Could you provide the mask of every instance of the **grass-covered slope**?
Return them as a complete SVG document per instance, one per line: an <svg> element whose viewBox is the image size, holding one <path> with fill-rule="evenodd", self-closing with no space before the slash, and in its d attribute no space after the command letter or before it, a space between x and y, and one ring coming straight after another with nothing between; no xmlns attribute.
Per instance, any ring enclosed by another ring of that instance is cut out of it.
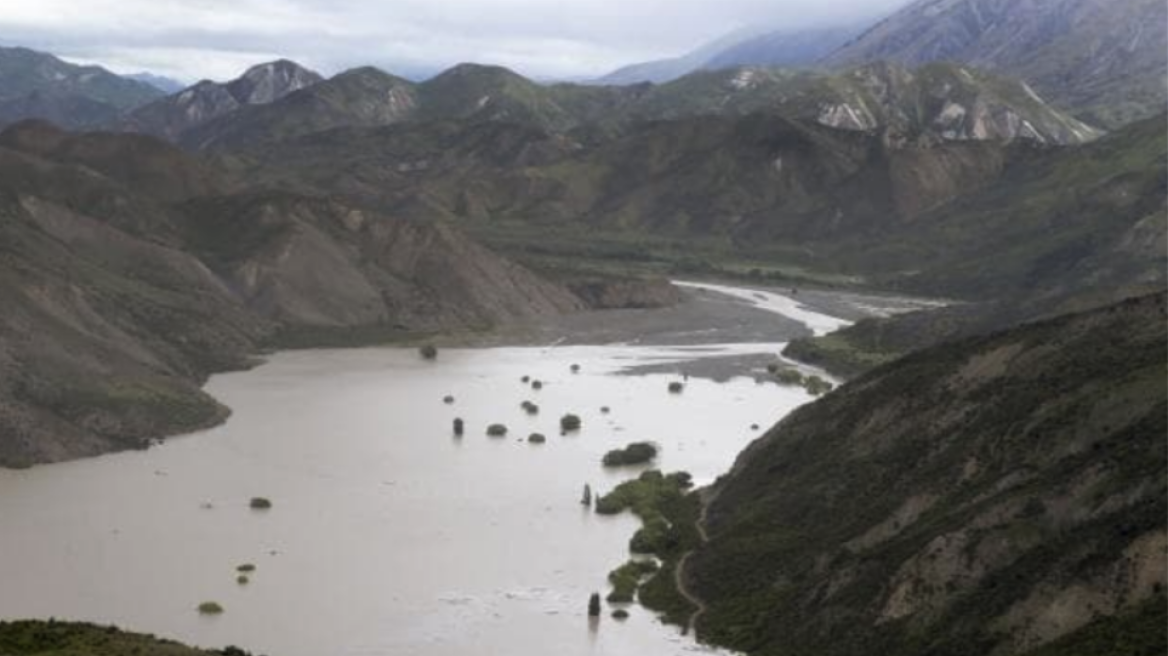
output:
<svg viewBox="0 0 1168 656"><path fill-rule="evenodd" d="M204 650L191 648L176 642L149 635L126 632L112 626L100 626L83 623L49 620L0 622L0 653L4 656L248 656L246 652L232 646L221 650Z"/></svg>
<svg viewBox="0 0 1168 656"><path fill-rule="evenodd" d="M716 487L708 512L709 542L690 559L689 582L709 607L698 626L702 637L754 654L1009 655L1045 648L1044 654L1102 653L1163 654L1168 462L1168 349L1166 297L1161 293L1096 310L925 350L875 370L794 413L748 448ZM1098 648L1113 639L1112 652Z"/></svg>

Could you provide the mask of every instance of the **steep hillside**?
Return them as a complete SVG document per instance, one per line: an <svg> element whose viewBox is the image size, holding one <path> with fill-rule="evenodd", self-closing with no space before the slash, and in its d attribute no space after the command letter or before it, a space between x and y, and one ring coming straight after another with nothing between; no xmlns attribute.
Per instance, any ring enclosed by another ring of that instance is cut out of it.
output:
<svg viewBox="0 0 1168 656"><path fill-rule="evenodd" d="M954 61L1024 79L1044 97L1100 125L1111 127L1163 112L1168 95L1168 6L1157 0L919 0L880 23L830 56L826 62L835 65L854 65L886 58L915 66L929 62Z"/></svg>
<svg viewBox="0 0 1168 656"><path fill-rule="evenodd" d="M144 133L174 140L186 132L218 117L234 112L243 107L270 103L292 92L312 85L322 79L318 74L286 59L253 66L240 77L227 83L218 83L205 80L179 92L138 108L118 120L115 124L119 129Z"/></svg>
<svg viewBox="0 0 1168 656"><path fill-rule="evenodd" d="M477 245L441 223L409 221L323 199L282 192L230 191L207 169L172 146L145 136L104 134L72 135L32 122L0 133L0 294L5 310L0 319L0 466L17 466L144 446L149 439L220 422L228 411L198 390L208 373L245 365L257 346L276 340L352 342L422 331L478 330L525 317L571 311L582 307L577 297Z"/></svg>
<svg viewBox="0 0 1168 656"><path fill-rule="evenodd" d="M162 92L147 84L119 76L97 66L80 66L67 63L49 54L22 48L0 47L0 126L31 118L45 119L67 128L92 127L110 121L120 112L143 104L161 96Z"/></svg>
<svg viewBox="0 0 1168 656"><path fill-rule="evenodd" d="M699 619L699 636L754 654L896 654L999 655L1079 653L1102 636L1125 632L1126 654L1164 653L1164 602L1168 548L1165 450L1168 446L1167 298L1161 293L1098 310L922 351L859 378L814 404L799 409L748 448L712 492L705 523L710 540L688 561L687 582L709 608Z"/></svg>
<svg viewBox="0 0 1168 656"><path fill-rule="evenodd" d="M862 270L884 269L883 285L895 285L916 294L955 296L976 302L886 319L868 320L829 336L792 343L787 354L828 367L848 375L923 345L1011 326L1022 322L1098 306L1164 287L1168 262L1164 246L1168 233L1168 169L1168 137L1164 116L1136 123L1086 147L1054 150L1021 159L1005 168L996 184L971 192L891 229L881 242L843 236L836 244L838 256L858 261Z"/></svg>

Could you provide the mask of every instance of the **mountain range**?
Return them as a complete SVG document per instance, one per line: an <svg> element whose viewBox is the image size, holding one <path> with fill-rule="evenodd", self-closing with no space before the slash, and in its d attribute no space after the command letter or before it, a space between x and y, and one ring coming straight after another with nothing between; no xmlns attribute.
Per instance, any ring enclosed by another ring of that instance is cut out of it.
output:
<svg viewBox="0 0 1168 656"><path fill-rule="evenodd" d="M49 54L18 47L0 47L0 126L27 118L44 118L67 128L92 128L113 120L122 112L164 95L162 91L148 84L119 76L99 66L79 66L65 62Z"/></svg>
<svg viewBox="0 0 1168 656"><path fill-rule="evenodd" d="M889 16L865 26L792 31L787 29L718 41L677 59L629 66L600 79L619 83L666 82L697 71L749 66L834 69L887 60L912 67L941 62L957 63L1025 81L1055 106L1101 128L1109 129L1159 113L1168 101L1168 6L1155 0L916 0Z"/></svg>
<svg viewBox="0 0 1168 656"><path fill-rule="evenodd" d="M267 144L338 127L364 127L446 120L517 123L556 133L591 133L592 137L619 136L638 123L703 115L740 115L764 111L844 129L869 132L892 131L911 139L926 133L945 140L1002 140L1027 139L1055 143L1083 143L1102 133L1050 107L1023 83L952 65L931 65L914 71L893 65L867 65L836 74L749 69L696 73L666 84L622 87L538 84L502 67L463 64L420 84L370 68L352 69L323 82L295 86L274 84L286 92L264 102L238 102L221 87L206 83L131 112L129 121L118 127L169 137L190 149L229 150Z"/></svg>

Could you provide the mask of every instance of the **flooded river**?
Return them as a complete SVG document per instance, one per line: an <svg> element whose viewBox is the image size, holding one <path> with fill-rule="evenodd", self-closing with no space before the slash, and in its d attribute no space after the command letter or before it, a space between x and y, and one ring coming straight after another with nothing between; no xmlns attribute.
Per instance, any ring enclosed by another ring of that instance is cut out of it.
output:
<svg viewBox="0 0 1168 656"><path fill-rule="evenodd" d="M480 654L650 656L704 651L638 606L624 623L605 616L591 629L585 611L590 592L607 592L606 573L627 559L627 542L639 524L633 516L601 517L578 502L585 482L601 493L641 470L601 468L605 451L644 439L661 445L656 468L689 471L701 485L727 470L742 447L809 398L801 388L784 387L746 375L719 382L690 376L680 395L666 389L693 360L778 353L780 342L685 345L575 345L442 349L436 361L423 361L412 348L280 352L252 371L214 376L206 389L235 412L226 425L150 449L0 474L0 618L65 618L113 624L212 648L230 644L274 656L467 656ZM800 306L791 318L821 330L835 321ZM572 412L584 420L581 431L561 436L558 418ZM755 296L755 311L780 313L794 306ZM217 601L226 611L212 618L195 612L202 601ZM236 583L236 567L247 562L256 565L247 585ZM260 495L273 501L270 511L251 510L247 501ZM484 432L491 422L508 426L506 438L489 438ZM455 417L465 420L465 436L455 438L450 427ZM519 407L527 399L541 408L533 417ZM537 430L548 437L543 445L525 440ZM628 375L627 370L647 365L655 373ZM544 384L538 391L521 381L525 375Z"/></svg>

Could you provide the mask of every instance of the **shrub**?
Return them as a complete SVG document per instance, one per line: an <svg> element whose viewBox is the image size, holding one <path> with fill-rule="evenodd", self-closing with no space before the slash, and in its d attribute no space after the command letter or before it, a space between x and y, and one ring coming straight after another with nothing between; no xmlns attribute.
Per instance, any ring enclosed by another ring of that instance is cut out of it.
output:
<svg viewBox="0 0 1168 656"><path fill-rule="evenodd" d="M611 450L603 456L602 464L607 467L611 467L646 464L657 456L658 450L654 444L647 442L634 442L622 449Z"/></svg>
<svg viewBox="0 0 1168 656"><path fill-rule="evenodd" d="M560 422L561 430L565 432L579 430L582 424L581 418L574 414L568 414L562 415Z"/></svg>
<svg viewBox="0 0 1168 656"><path fill-rule="evenodd" d="M419 347L419 352L422 358L428 360L433 360L437 358L438 352L437 347L432 344L427 344Z"/></svg>
<svg viewBox="0 0 1168 656"><path fill-rule="evenodd" d="M833 384L815 375L811 375L806 378L803 383L806 390L814 396L819 396L831 391L834 387Z"/></svg>
<svg viewBox="0 0 1168 656"><path fill-rule="evenodd" d="M804 377L798 370L790 368L781 368L774 374L776 379L782 384L787 385L800 385L804 384Z"/></svg>
<svg viewBox="0 0 1168 656"><path fill-rule="evenodd" d="M497 437L501 437L506 435L508 430L505 425L496 423L489 425L486 432L488 436Z"/></svg>
<svg viewBox="0 0 1168 656"><path fill-rule="evenodd" d="M261 510L266 510L272 508L272 503L269 499L262 497L253 497L249 503L250 509Z"/></svg>
<svg viewBox="0 0 1168 656"><path fill-rule="evenodd" d="M224 613L224 608L219 603L212 601L206 601L199 604L197 608L200 614L209 615L214 615Z"/></svg>
<svg viewBox="0 0 1168 656"><path fill-rule="evenodd" d="M675 381L669 383L668 388L669 393L681 393L684 389L684 384L681 382Z"/></svg>

